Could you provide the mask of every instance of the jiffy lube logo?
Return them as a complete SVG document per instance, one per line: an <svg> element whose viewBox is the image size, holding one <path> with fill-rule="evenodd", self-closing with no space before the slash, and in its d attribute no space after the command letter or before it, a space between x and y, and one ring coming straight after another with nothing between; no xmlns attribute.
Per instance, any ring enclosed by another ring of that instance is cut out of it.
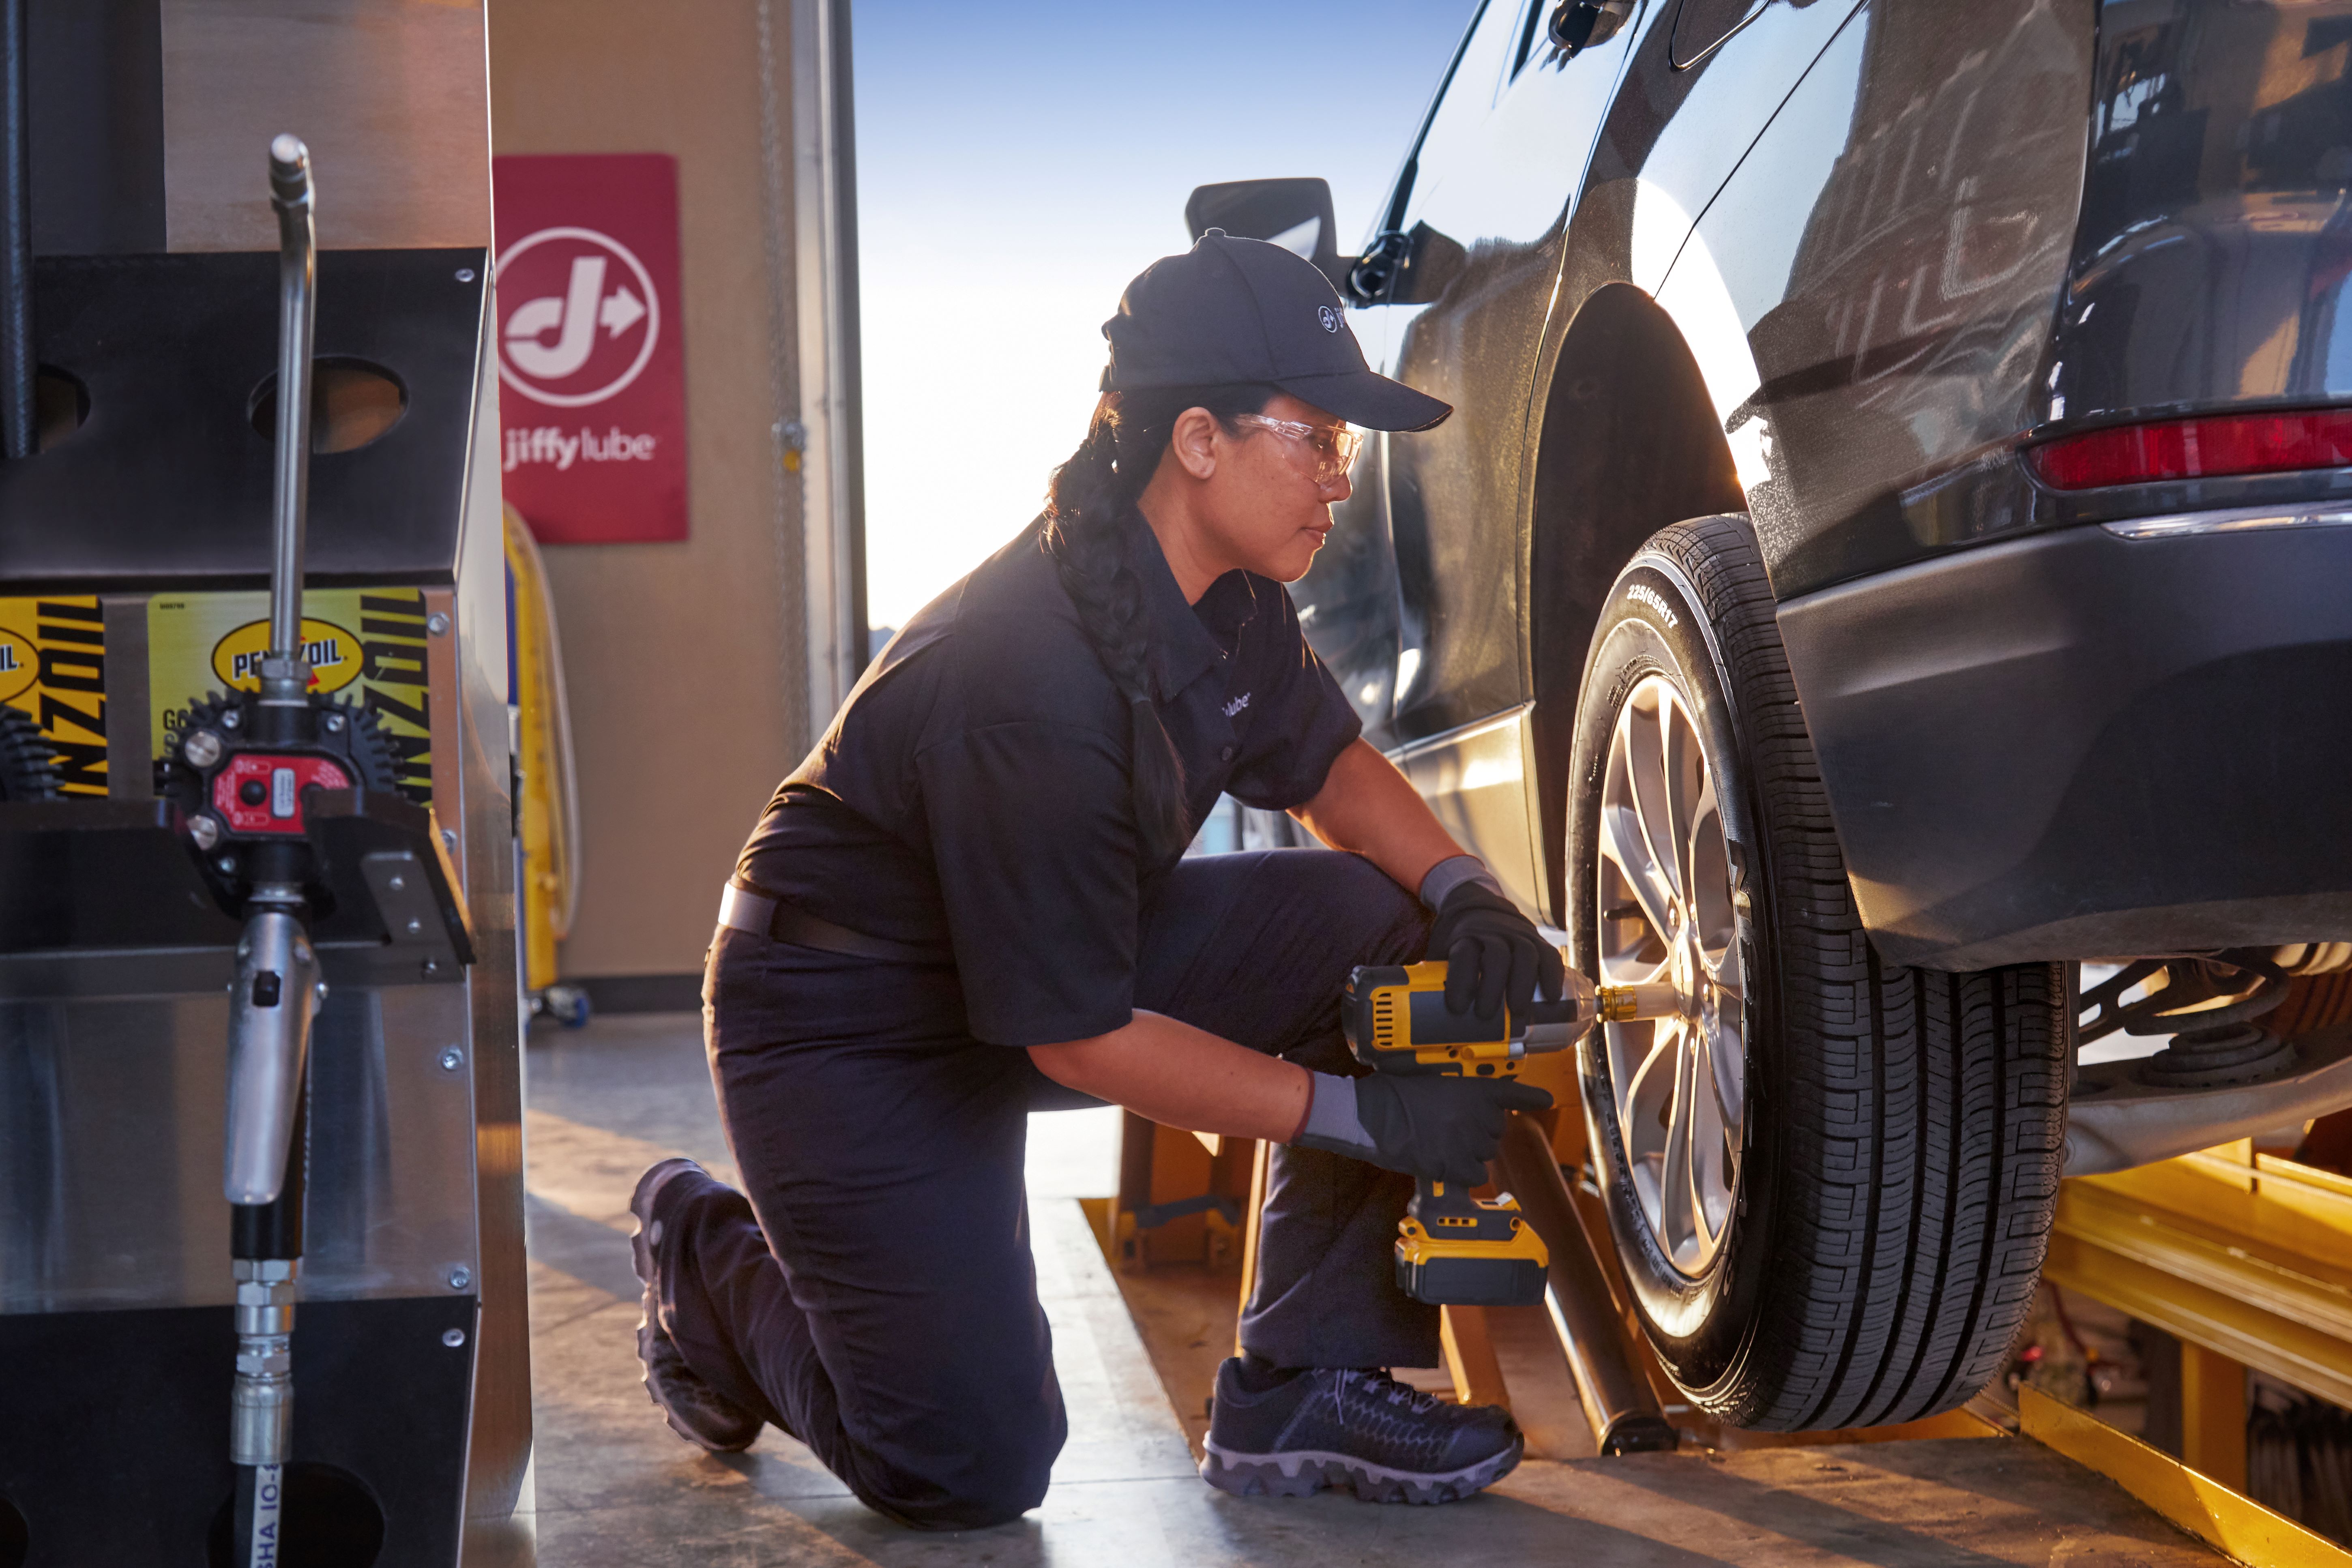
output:
<svg viewBox="0 0 2352 1568"><path fill-rule="evenodd" d="M580 408L604 402L630 385L651 360L662 329L657 292L645 267L626 247L606 235L587 227L560 226L541 229L519 240L498 259L500 378L509 386L537 402L559 408Z"/></svg>
<svg viewBox="0 0 2352 1568"><path fill-rule="evenodd" d="M675 159L665 153L506 154L494 160L498 258L493 269L500 395L501 490L541 543L593 543L684 539L688 532L684 331Z"/></svg>
<svg viewBox="0 0 2352 1568"><path fill-rule="evenodd" d="M347 629L331 622L305 617L300 624L304 655L310 666L310 690L332 692L348 685L362 674L365 654L360 638ZM268 650L269 626L266 619L246 623L223 637L214 648L212 662L215 674L231 689L258 690L262 661Z"/></svg>

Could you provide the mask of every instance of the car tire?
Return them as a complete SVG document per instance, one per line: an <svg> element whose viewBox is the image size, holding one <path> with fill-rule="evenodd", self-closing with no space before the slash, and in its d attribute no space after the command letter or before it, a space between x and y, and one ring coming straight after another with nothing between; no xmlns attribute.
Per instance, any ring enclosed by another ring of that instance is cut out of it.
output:
<svg viewBox="0 0 2352 1568"><path fill-rule="evenodd" d="M2053 1219L2064 1138L2069 1035L2063 966L2039 963L1958 974L1885 965L1861 926L1812 749L1777 629L1774 600L1748 518L1724 515L1683 522L1658 532L1621 574L1594 631L1573 729L1567 795L1568 913L1577 962L1598 981L1672 980L1680 1011L1672 1018L1596 1028L1580 1048L1591 1148L1635 1308L1667 1372L1696 1405L1736 1426L1780 1431L1878 1426L1923 1418L1966 1402L1997 1373L2032 1300Z"/></svg>

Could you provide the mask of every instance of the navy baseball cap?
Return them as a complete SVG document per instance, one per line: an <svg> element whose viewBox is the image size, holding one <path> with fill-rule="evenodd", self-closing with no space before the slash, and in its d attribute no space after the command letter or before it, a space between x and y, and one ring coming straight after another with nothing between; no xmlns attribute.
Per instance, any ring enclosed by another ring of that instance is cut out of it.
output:
<svg viewBox="0 0 2352 1568"><path fill-rule="evenodd" d="M1365 429L1409 432L1432 427L1451 415L1452 405L1370 370L1349 326L1340 299L1319 268L1281 246L1206 229L1191 251L1157 260L1127 287L1116 314L1102 327L1111 353L1100 386L1107 392L1236 384L1271 384Z"/></svg>

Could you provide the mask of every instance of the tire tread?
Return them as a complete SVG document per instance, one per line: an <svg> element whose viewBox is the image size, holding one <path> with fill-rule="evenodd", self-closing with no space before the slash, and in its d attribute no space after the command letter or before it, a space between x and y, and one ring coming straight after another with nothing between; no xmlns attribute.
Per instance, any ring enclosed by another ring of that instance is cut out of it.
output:
<svg viewBox="0 0 2352 1568"><path fill-rule="evenodd" d="M1737 1426L1772 1430L1843 1428L1918 1420L1964 1404L2000 1371L2034 1292L2054 1210L2065 1113L2063 978L2056 965L2026 964L1963 975L1886 966L1860 925L1822 781L1777 628L1774 599L1746 517L1686 521L1657 534L1645 551L1665 556L1695 589L1715 637L1754 787L1777 946L1786 1106L1774 1109L1790 1138L1771 1278L1749 1352L1700 1402Z"/></svg>

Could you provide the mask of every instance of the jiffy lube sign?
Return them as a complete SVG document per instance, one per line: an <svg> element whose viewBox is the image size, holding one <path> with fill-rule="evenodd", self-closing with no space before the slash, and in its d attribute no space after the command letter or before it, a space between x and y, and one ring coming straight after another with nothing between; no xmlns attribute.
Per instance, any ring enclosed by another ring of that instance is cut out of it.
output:
<svg viewBox="0 0 2352 1568"><path fill-rule="evenodd" d="M667 154L505 155L495 159L497 253L495 276L504 494L544 544L680 540L688 532L676 161Z"/></svg>

